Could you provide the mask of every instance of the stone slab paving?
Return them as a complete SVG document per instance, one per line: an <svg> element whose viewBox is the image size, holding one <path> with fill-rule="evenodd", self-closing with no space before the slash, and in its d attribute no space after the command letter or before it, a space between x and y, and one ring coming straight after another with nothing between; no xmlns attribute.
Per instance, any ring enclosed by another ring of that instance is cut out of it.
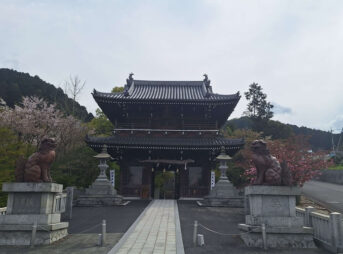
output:
<svg viewBox="0 0 343 254"><path fill-rule="evenodd" d="M177 204L175 200L153 200L141 215L122 238L119 242L109 253L126 254L132 254L139 253L143 254L147 253L160 254L164 253L167 254L176 254L184 253L183 248L180 226L179 221Z"/></svg>

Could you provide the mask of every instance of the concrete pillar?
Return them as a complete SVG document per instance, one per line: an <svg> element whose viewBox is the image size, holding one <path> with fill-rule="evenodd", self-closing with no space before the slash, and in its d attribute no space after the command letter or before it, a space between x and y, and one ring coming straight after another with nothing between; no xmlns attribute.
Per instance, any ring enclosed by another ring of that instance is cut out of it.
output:
<svg viewBox="0 0 343 254"><path fill-rule="evenodd" d="M304 226L309 227L313 227L312 223L311 212L314 212L315 208L311 206L309 206L305 208L304 224Z"/></svg>
<svg viewBox="0 0 343 254"><path fill-rule="evenodd" d="M65 213L62 214L63 218L63 219L70 220L72 219L72 215L73 199L73 195L74 187L66 187L66 191L67 195L66 200L66 206Z"/></svg>
<svg viewBox="0 0 343 254"><path fill-rule="evenodd" d="M330 213L330 222L329 220L330 225L331 241L331 243L334 248L338 248L338 247L343 245L343 241L342 239L343 235L342 228L342 216L340 213L334 212L332 213Z"/></svg>

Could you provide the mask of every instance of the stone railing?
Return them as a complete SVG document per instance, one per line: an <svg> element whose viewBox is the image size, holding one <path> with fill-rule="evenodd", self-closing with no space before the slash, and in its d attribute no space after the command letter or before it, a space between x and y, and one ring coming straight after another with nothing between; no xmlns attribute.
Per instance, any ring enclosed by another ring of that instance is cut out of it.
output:
<svg viewBox="0 0 343 254"><path fill-rule="evenodd" d="M57 195L56 195L54 207L54 211L57 213L64 213L66 208L66 204L67 194L65 193L61 193Z"/></svg>
<svg viewBox="0 0 343 254"><path fill-rule="evenodd" d="M296 216L303 217L304 221L304 226L311 227L313 228L313 236L316 241L323 247L333 253L339 253L343 251L343 225L342 214L334 212L329 215L326 215L315 212L315 209L312 207L307 207L304 209L300 208L296 208Z"/></svg>
<svg viewBox="0 0 343 254"><path fill-rule="evenodd" d="M7 207L3 207L1 208L0 209L0 215L6 215Z"/></svg>

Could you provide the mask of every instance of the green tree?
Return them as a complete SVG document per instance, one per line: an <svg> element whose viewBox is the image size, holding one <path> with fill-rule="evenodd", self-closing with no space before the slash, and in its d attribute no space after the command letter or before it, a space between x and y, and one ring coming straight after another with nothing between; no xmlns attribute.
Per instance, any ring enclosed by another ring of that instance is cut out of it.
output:
<svg viewBox="0 0 343 254"><path fill-rule="evenodd" d="M96 109L96 114L95 118L93 118L89 124L89 127L93 129L96 132L93 134L100 136L108 136L112 135L112 132L114 128L114 126L104 113L99 109ZM113 93L122 92L124 91L124 87L117 87L117 86L113 88L111 92Z"/></svg>
<svg viewBox="0 0 343 254"><path fill-rule="evenodd" d="M249 102L247 107L247 111L245 113L249 116L255 119L263 119L268 120L272 118L273 116L273 112L271 111L273 107L271 103L266 101L267 96L266 94L262 92L262 87L256 83L252 83L249 87L248 91L244 93L246 98Z"/></svg>
<svg viewBox="0 0 343 254"><path fill-rule="evenodd" d="M111 92L114 93L123 92L124 91L124 87L117 87L117 86L113 88Z"/></svg>
<svg viewBox="0 0 343 254"><path fill-rule="evenodd" d="M111 123L107 117L100 109L96 109L96 114L95 118L92 119L89 124L89 127L95 131L95 133L93 134L100 136L109 136L111 135L114 128L113 124Z"/></svg>

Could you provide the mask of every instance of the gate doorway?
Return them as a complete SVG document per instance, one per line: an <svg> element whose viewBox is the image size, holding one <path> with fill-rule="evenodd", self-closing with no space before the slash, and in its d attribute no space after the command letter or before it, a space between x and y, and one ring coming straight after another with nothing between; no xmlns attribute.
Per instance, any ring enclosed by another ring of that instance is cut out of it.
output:
<svg viewBox="0 0 343 254"><path fill-rule="evenodd" d="M150 197L153 199L180 199L181 188L180 173L181 173L180 168L186 169L188 163L194 163L194 160L190 159L184 160L178 160L160 159L152 160L152 159L139 161L143 163L148 163L151 167L150 192ZM183 179L183 185L185 184Z"/></svg>
<svg viewBox="0 0 343 254"><path fill-rule="evenodd" d="M151 198L156 199L178 199L180 194L180 189L179 170L175 169L171 169L173 168L167 170L163 168L163 169L158 167L152 172L151 187Z"/></svg>

